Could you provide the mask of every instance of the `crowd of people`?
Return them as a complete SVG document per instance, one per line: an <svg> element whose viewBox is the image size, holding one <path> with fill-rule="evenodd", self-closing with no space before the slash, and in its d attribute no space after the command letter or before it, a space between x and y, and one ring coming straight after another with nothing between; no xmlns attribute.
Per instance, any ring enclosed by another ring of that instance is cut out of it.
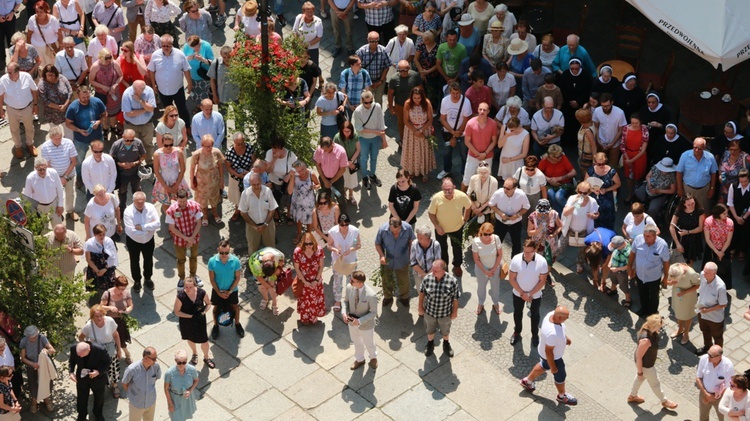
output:
<svg viewBox="0 0 750 421"><path fill-rule="evenodd" d="M154 289L153 253L156 235L174 244L179 288L173 310L190 351L177 351L175 365L164 373L166 401L173 419L185 419L194 412L199 344L205 366L216 368L209 349L208 319L214 320L210 335L215 341L230 324L241 338L239 289L243 270L228 241L222 241L208 264L209 280L196 277L201 231L225 226L220 207L225 199L234 206L229 224L244 224L249 267L261 295L259 310L279 314L277 296L292 287L301 324L314 324L327 313L323 274L328 254L332 263L332 308L348 326L356 350L352 371L364 366L366 348L371 370L378 367L374 333L378 297L356 264L363 242L373 241L379 260L383 292L382 309L410 305L413 279L428 338L424 354L431 358L439 329L444 354L453 357L449 331L458 311L467 230L478 286L476 315L483 314L488 288L493 312L500 314L499 283L507 278L513 288L513 347L521 341L524 309L529 307L531 340L542 360L520 384L534 392L534 379L548 369L554 374L558 401L573 406L578 401L565 390L564 350L571 342L563 328L570 311L562 305L543 317L539 312L544 289L556 285L550 268L567 247L578 249L576 271L582 274L588 264L595 288L606 295L625 294L621 304L629 310L637 293L642 323L635 360L637 374L628 402L641 404L638 387L646 379L667 410L678 406L662 394L654 366L663 319L658 314L661 289L672 285L672 307L679 327L671 336L686 345L696 312L704 344L697 350L701 419L714 407L726 414L747 403L747 379L735 376L729 357L722 355L727 290L732 288L732 260L745 261L743 275L750 275L748 243L742 243L750 215L748 148L737 122L729 121L718 137L689 139L677 131L673 114L657 92L644 92L634 72L618 80L605 62L598 68L575 34L558 47L549 35L538 39L503 4L493 7L484 0L469 2L426 1L417 6L413 26L397 24L396 1L332 0L315 17L316 5L305 1L290 30L307 43L307 58L297 84L286 89L303 99L292 105L320 116L320 135L312 162L304 162L277 136L267 151L260 150L242 134L227 131L226 110L239 94L227 76L231 63L231 41L222 47L213 43L211 25L222 27L226 19L224 0L216 0L205 9L189 0L181 8L169 1L83 2L60 0L50 9L46 2L27 3L30 18L24 35L10 6L0 5L2 35L11 47L0 85L0 116L9 121L16 159L35 159L23 190L51 220L49 246L62 248L60 274L72 277L77 256L85 255L87 285L102 294L70 355L70 378L77 383L79 419L86 419L89 390L94 390L94 416L100 420L105 387L118 399L121 385L128 394L131 413L153 418L154 382L162 376L154 348L147 348L141 361L133 361L127 347L130 337L126 321L133 308L131 293ZM378 169L379 150L387 148L386 113L395 116L400 167L388 192L388 217L373 239L362 238L355 219L357 211L391 176ZM329 83L319 69L319 50L326 16L330 15L337 57L346 49L348 66ZM259 37L258 3L248 0L237 13L234 30ZM276 248L279 224L296 225L290 269L285 269L286 256ZM40 347L56 352L36 328L28 327L26 337L38 347L20 358L36 371ZM351 36L355 7L363 9L368 42L357 49ZM14 395L4 393L9 371L0 366L0 413L17 412ZM433 174L442 184L429 198L426 217L418 214L423 197L415 182L427 183ZM75 198L85 194L84 242L62 222L80 220ZM116 275L118 244L124 242L130 257L130 279ZM37 150L33 138L37 120L49 125L48 138ZM275 2L276 20L286 27L282 1ZM620 224L618 206L631 210ZM40 383L28 375L33 397ZM154 177L149 197L142 181ZM179 49L177 25L186 43ZM508 236L511 256L502 256ZM120 378L122 356L128 367Z"/></svg>

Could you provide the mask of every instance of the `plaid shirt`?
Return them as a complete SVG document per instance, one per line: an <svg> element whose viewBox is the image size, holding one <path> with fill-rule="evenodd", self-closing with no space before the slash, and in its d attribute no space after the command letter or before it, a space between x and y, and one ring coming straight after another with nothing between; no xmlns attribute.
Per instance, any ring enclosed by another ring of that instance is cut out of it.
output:
<svg viewBox="0 0 750 421"><path fill-rule="evenodd" d="M441 318L450 316L453 310L453 301L460 299L460 293L457 286L457 278L447 271L439 282L431 272L423 279L420 292L425 294L424 305L426 314L436 318Z"/></svg>
<svg viewBox="0 0 750 421"><path fill-rule="evenodd" d="M616 249L612 251L612 255L609 266L613 268L619 268L627 265L629 257L630 251L630 244L628 244L621 250Z"/></svg>
<svg viewBox="0 0 750 421"><path fill-rule="evenodd" d="M379 80L384 70L388 69L393 64L388 53L384 46L378 44L375 52L370 51L369 45L366 45L359 48L356 53L361 58L363 69L367 71L371 76Z"/></svg>
<svg viewBox="0 0 750 421"><path fill-rule="evenodd" d="M168 209L166 213L167 217L165 221L169 224L174 224L177 230L185 236L192 236L197 222L202 216L201 205L192 200L188 200L185 209L181 209L178 203L173 203ZM173 236L174 245L182 247L187 247L187 242L183 239L177 236ZM200 235L197 235L195 239L196 243L199 241Z"/></svg>
<svg viewBox="0 0 750 421"><path fill-rule="evenodd" d="M363 69L355 75L349 67L341 73L338 88L347 94L350 106L353 109L361 103L361 95L364 89L372 85L372 83L368 70Z"/></svg>
<svg viewBox="0 0 750 421"><path fill-rule="evenodd" d="M373 26L381 26L389 23L393 21L394 17L392 9L389 5L381 8L365 9L365 20L366 24ZM384 0L358 0L359 3L376 3Z"/></svg>

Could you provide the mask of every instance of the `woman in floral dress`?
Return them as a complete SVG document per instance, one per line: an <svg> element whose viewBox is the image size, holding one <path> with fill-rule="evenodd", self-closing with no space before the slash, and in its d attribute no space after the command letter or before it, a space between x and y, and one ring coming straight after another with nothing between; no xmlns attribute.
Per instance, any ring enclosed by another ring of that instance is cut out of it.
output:
<svg viewBox="0 0 750 421"><path fill-rule="evenodd" d="M593 166L588 168L585 178L595 177L602 180L603 184L597 192L592 191L591 196L594 197L599 205L599 210L600 216L594 222L596 227L602 227L614 230L615 218L616 214L614 192L618 190L621 184L619 177L616 170L607 164L608 160L607 155L602 152L594 154Z"/></svg>
<svg viewBox="0 0 750 421"><path fill-rule="evenodd" d="M113 53L106 48L102 48L99 52L97 61L93 64L89 78L89 82L95 89L95 96L105 104L108 118L103 120L104 139L108 139L109 129L114 129L119 137L122 133L122 129L118 127L116 118L121 110L121 96L119 86L123 79L122 71L119 65L113 58Z"/></svg>
<svg viewBox="0 0 750 421"><path fill-rule="evenodd" d="M739 171L744 168L748 167L747 163L750 157L747 153L741 150L740 140L733 140L729 142L727 150L724 152L719 165L719 170L721 185L721 190L720 203L726 203L727 200L728 190L732 184L737 184Z"/></svg>
<svg viewBox="0 0 750 421"><path fill-rule="evenodd" d="M195 193L195 199L201 206L203 214L202 225L207 227L208 223L208 207L212 207L212 212L214 219L217 224L221 224L222 220L218 210L218 205L221 199L220 192L223 188L223 177L225 157L219 149L213 147L214 143L213 135L204 135L201 140L201 148L193 153L191 160L191 167L190 172L192 180L192 187Z"/></svg>
<svg viewBox="0 0 750 421"><path fill-rule="evenodd" d="M401 160L402 168L415 176L422 176L422 181L426 183L428 174L436 168L435 153L427 137L432 134L433 108L421 87L415 87L411 90L409 99L404 103L404 119L403 152Z"/></svg>
<svg viewBox="0 0 750 421"><path fill-rule="evenodd" d="M315 174L308 169L307 165L304 162L298 161L293 164L294 169L290 172L291 176L288 186L288 192L291 196L291 203L290 212L292 219L296 222L297 230L297 234L293 243L299 242L303 229L303 225L307 225L311 224L313 210L315 206L315 191L320 187L319 182Z"/></svg>
<svg viewBox="0 0 750 421"><path fill-rule="evenodd" d="M437 32L430 30L422 34L423 42L417 45L414 61L415 66L420 75L425 82L424 86L431 103L439 104L442 97L441 87L445 82L439 72L437 65L437 54L438 46L436 42Z"/></svg>
<svg viewBox="0 0 750 421"><path fill-rule="evenodd" d="M312 324L317 322L319 317L325 316L325 299L322 279L322 275L325 256L323 250L317 243L313 235L309 231L302 236L302 240L295 249L293 255L294 266L298 282L303 282L304 286L302 290L302 295L298 298L297 311L300 316L300 321L304 324Z"/></svg>
<svg viewBox="0 0 750 421"><path fill-rule="evenodd" d="M54 125L60 125L63 130L67 129L64 125L66 120L65 113L73 98L73 91L69 82L58 70L54 65L46 65L42 72L42 78L38 86L40 107L44 120Z"/></svg>
<svg viewBox="0 0 750 421"><path fill-rule="evenodd" d="M550 200L544 199L540 199L537 204L534 212L529 216L527 229L528 237L533 239L538 245L538 252L546 258L548 264L553 264L560 251L558 247L558 239L559 235L562 230L562 223L557 212L551 208Z"/></svg>
<svg viewBox="0 0 750 421"><path fill-rule="evenodd" d="M175 146L173 138L171 134L166 134L162 137L163 141L163 146L154 153L154 172L156 179L152 192L152 199L153 203L161 203L163 212L165 212L171 204L172 200L176 200L176 194L179 189L186 189L190 198L191 196L188 183L184 178L186 167L185 159L183 153Z"/></svg>

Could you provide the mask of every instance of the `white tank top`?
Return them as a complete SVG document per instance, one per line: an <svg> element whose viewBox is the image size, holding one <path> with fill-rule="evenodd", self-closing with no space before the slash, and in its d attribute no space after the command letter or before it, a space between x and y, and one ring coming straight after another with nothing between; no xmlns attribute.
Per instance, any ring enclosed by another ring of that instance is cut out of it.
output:
<svg viewBox="0 0 750 421"><path fill-rule="evenodd" d="M78 14L76 8L76 0L71 0L66 8L61 1L57 1L54 6L58 11L60 17L59 21L62 28L70 30L79 30L81 26Z"/></svg>

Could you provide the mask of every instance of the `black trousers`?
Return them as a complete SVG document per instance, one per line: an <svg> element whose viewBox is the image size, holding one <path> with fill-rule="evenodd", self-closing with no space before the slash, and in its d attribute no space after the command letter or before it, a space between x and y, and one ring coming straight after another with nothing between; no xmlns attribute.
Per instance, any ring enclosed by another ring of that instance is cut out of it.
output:
<svg viewBox="0 0 750 421"><path fill-rule="evenodd" d="M652 281L643 282L640 278L636 277L637 287L638 285L639 296L641 304L641 308L638 314L644 318L658 313L660 288L661 288L661 279L657 279Z"/></svg>
<svg viewBox="0 0 750 421"><path fill-rule="evenodd" d="M494 225L494 232L499 237L501 242L504 241L506 234L510 234L512 250L511 257L512 257L518 254L522 251L521 237L522 223L520 219L515 224L507 225L498 220L495 220Z"/></svg>
<svg viewBox="0 0 750 421"><path fill-rule="evenodd" d="M463 261L462 236L462 229L452 232L447 232L443 235L440 235L435 231L436 239L441 247L441 259L448 265L449 261L448 244L448 239L450 236L452 255L453 253L453 266L461 266Z"/></svg>
<svg viewBox="0 0 750 421"><path fill-rule="evenodd" d="M124 211L127 206L127 198L128 186L130 186L132 194L136 192L141 191L140 179L137 173L131 175L127 175L118 173L117 177L119 185L118 193L120 213L121 218L123 217Z"/></svg>
<svg viewBox="0 0 750 421"><path fill-rule="evenodd" d="M94 398L93 411L93 416L92 421L105 421L103 414L104 394L107 384L107 373L100 373L97 378L91 379L87 377L79 378L76 384L77 396L77 413L78 411L77 421L86 421L88 417L88 406L89 392L93 393Z"/></svg>
<svg viewBox="0 0 750 421"><path fill-rule="evenodd" d="M166 95L160 92L159 91L159 96L162 106L165 107L168 105L173 104L175 105L178 111L179 116L185 123L187 129L190 129L192 121L192 117L189 113L187 107L186 98L184 88L180 88L174 95ZM201 147L197 144L197 148Z"/></svg>
<svg viewBox="0 0 750 421"><path fill-rule="evenodd" d="M372 25L366 24L368 32L377 32L379 35L379 45L386 46L389 40L395 36L395 18L389 22L379 26ZM371 77L377 78L381 76L380 75L371 75Z"/></svg>
<svg viewBox="0 0 750 421"><path fill-rule="evenodd" d="M155 246L154 238L145 243L140 243L126 236L126 245L129 255L131 275L133 282L140 283L141 279L140 255L143 255L143 277L148 280L152 278L153 272L153 254Z"/></svg>
<svg viewBox="0 0 750 421"><path fill-rule="evenodd" d="M521 334L523 327L523 313L525 308L526 302L522 299L514 294L513 295L513 306L514 310L513 314L514 324L514 334L519 335ZM532 337L538 337L538 332L540 324L540 313L541 297L536 299L532 299L530 311L531 313L530 317L531 321L531 329Z"/></svg>
<svg viewBox="0 0 750 421"><path fill-rule="evenodd" d="M11 38L16 31L16 23L17 19L15 17L10 21L0 23L0 64L4 72L6 60L6 48L9 48L11 45Z"/></svg>

